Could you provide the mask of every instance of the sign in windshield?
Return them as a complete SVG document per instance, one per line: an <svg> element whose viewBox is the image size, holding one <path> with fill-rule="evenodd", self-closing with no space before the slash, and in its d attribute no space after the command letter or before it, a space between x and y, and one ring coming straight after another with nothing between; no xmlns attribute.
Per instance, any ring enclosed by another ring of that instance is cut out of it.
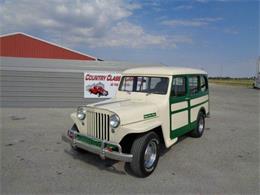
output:
<svg viewBox="0 0 260 195"><path fill-rule="evenodd" d="M166 94L167 92L168 87L169 79L165 77L158 77L138 76L124 76L121 81L119 90L121 91L134 92L152 93L157 94Z"/></svg>

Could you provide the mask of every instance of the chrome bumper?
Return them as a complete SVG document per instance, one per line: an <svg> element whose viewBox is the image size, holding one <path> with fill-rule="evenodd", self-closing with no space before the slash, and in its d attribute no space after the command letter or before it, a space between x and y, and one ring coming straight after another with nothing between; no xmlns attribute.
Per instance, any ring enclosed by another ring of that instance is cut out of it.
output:
<svg viewBox="0 0 260 195"><path fill-rule="evenodd" d="M62 140L66 142L71 144L73 146L83 149L92 153L98 154L101 158L102 159L108 158L120 161L127 162L131 162L133 157L133 155L132 154L128 154L122 153L122 149L120 145L118 144L112 143L104 140L100 140L98 139L99 142L101 142L101 147L97 147L97 146L86 143L81 141L74 138L72 138L65 134L62 135ZM108 147L106 147L107 144L114 145L118 148L118 152L109 150ZM71 134L73 132L75 135L80 133L74 131L74 132L69 130ZM92 137L86 136L87 137L91 138ZM96 137L95 140L97 140Z"/></svg>

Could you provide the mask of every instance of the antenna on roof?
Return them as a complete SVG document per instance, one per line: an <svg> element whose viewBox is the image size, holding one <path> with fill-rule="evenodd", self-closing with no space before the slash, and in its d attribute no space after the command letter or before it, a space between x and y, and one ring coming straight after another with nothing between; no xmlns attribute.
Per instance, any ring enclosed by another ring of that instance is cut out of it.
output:
<svg viewBox="0 0 260 195"><path fill-rule="evenodd" d="M160 66L161 65L169 67L169 65L162 62L160 62Z"/></svg>

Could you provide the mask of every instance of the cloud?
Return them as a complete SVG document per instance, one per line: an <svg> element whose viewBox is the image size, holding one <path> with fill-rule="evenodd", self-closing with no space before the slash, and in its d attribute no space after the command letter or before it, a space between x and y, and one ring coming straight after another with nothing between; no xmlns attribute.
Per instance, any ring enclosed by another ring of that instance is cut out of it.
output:
<svg viewBox="0 0 260 195"><path fill-rule="evenodd" d="M177 44L188 44L192 43L192 38L187 36L159 34L147 32L142 26L133 23L129 21L129 17L134 14L135 10L143 8L141 4L128 2L129 1L113 0L84 0L86 1L77 0L73 1L69 0L36 1L32 0L15 0L11 1L1 1L0 11L2 15L0 18L0 25L1 33L7 33L20 31L69 47L73 48L82 47L94 48L101 47L105 47L109 48L114 47L139 48L154 47L176 47Z"/></svg>
<svg viewBox="0 0 260 195"><path fill-rule="evenodd" d="M193 6L189 5L181 5L176 7L175 6L174 10L189 10L193 8Z"/></svg>
<svg viewBox="0 0 260 195"><path fill-rule="evenodd" d="M136 3L131 3L119 0L113 0L109 1L105 0L98 0L94 1L90 0L82 1L78 0L74 1L68 0L39 1L27 0L18 0L16 1L5 1L1 2L0 11L1 11L0 26L2 33L6 33L20 31L42 37L48 37L48 40L68 46L73 47L79 46L92 47L124 47L139 48L149 46L170 46L168 39L165 35L155 35L147 32L140 26L129 22L128 19L136 9L141 9L142 6Z"/></svg>
<svg viewBox="0 0 260 195"><path fill-rule="evenodd" d="M195 1L201 3L205 3L209 1L207 0L195 0Z"/></svg>
<svg viewBox="0 0 260 195"><path fill-rule="evenodd" d="M109 32L107 32L105 36L101 37L95 37L91 36L87 37L79 36L72 36L73 38L67 40L67 45L76 44L84 44L90 47L104 47L111 48L115 47L138 48L144 48L154 46L159 46L164 48L169 47L175 47L179 44L189 44L193 43L192 38L187 36L181 35L173 35L169 36L163 35L154 35L146 33L142 27L131 23L126 21L122 21L113 26Z"/></svg>
<svg viewBox="0 0 260 195"><path fill-rule="evenodd" d="M169 46L166 37L161 35L153 35L146 33L142 27L131 23L126 21L123 21L118 23L114 26L107 32L105 36L100 37L90 36L72 36L75 38L69 40L68 44L74 43L78 44L82 43L90 46L91 47L118 47L139 48L143 48L149 46Z"/></svg>
<svg viewBox="0 0 260 195"><path fill-rule="evenodd" d="M196 2L201 3L215 2L223 2L236 1L234 0L195 0Z"/></svg>
<svg viewBox="0 0 260 195"><path fill-rule="evenodd" d="M77 1L63 0L44 1L22 0L18 0L16 1L4 1L1 6L1 26L4 31L13 31L18 29L21 30L46 31L50 27L54 30L64 32L69 28L80 28L87 29L93 33L99 31L99 32L108 27L114 22L126 18L132 14L133 6L126 5L120 1L83 1L75 0Z"/></svg>
<svg viewBox="0 0 260 195"><path fill-rule="evenodd" d="M162 21L162 24L165 25L173 27L179 26L194 27L199 27L203 26L208 25L213 22L216 22L221 20L223 19L219 17L215 18L211 18L207 17L209 18L198 18L187 20L182 19L178 19L166 20Z"/></svg>
<svg viewBox="0 0 260 195"><path fill-rule="evenodd" d="M127 8L130 10L141 9L142 7L142 5L140 4L134 3L130 3L132 4L127 4Z"/></svg>
<svg viewBox="0 0 260 195"><path fill-rule="evenodd" d="M176 35L171 38L171 42L175 43L176 44L180 43L191 44L193 43L193 39L191 37L183 35Z"/></svg>
<svg viewBox="0 0 260 195"><path fill-rule="evenodd" d="M229 34L235 35L239 34L239 31L235 29L231 28L227 28L226 30L225 28L223 32Z"/></svg>

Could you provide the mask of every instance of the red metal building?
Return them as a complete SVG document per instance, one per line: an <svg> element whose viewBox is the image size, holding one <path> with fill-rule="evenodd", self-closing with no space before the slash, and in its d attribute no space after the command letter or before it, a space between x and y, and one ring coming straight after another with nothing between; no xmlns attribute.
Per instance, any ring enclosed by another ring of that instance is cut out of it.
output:
<svg viewBox="0 0 260 195"><path fill-rule="evenodd" d="M96 61L97 59L98 58L92 56L75 51L49 42L26 34L24 33L19 33L21 32L17 33L8 34L0 36L0 56L7 57L37 58L58 59L82 60L92 61Z"/></svg>

